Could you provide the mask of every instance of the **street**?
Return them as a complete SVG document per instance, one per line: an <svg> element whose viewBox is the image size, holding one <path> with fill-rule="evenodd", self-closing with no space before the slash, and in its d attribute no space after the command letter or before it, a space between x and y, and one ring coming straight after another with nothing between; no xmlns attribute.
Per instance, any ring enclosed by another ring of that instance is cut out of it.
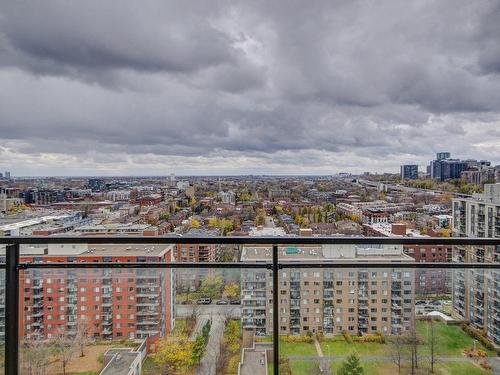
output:
<svg viewBox="0 0 500 375"><path fill-rule="evenodd" d="M190 305L186 305L176 304L176 317L184 318L192 315L194 311L198 317L213 317L220 316L224 317L237 319L241 317L241 305L218 305L214 304L206 305L200 305L194 304Z"/></svg>

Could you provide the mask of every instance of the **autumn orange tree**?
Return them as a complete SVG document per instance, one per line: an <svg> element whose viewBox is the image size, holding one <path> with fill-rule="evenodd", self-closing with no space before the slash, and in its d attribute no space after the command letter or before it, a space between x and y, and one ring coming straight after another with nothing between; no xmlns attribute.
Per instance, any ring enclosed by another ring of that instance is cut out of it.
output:
<svg viewBox="0 0 500 375"><path fill-rule="evenodd" d="M159 370L162 375L171 375L184 374L193 364L192 352L193 348L193 343L188 340L187 336L183 336L179 337L169 337L163 340L159 341L157 350L152 357Z"/></svg>
<svg viewBox="0 0 500 375"><path fill-rule="evenodd" d="M238 299L240 296L240 286L236 283L229 283L231 284L227 284L224 288L223 295L228 298L231 299Z"/></svg>

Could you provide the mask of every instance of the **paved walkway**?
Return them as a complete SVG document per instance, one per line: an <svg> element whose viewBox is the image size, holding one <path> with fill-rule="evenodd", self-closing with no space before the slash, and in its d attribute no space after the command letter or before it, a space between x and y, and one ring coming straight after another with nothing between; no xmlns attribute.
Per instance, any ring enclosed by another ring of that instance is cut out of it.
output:
<svg viewBox="0 0 500 375"><path fill-rule="evenodd" d="M293 361L293 360L298 361L321 361L322 359L326 361L343 361L348 357L346 356L313 357L310 356L290 356L289 359ZM441 362L470 362L471 359L464 357L438 357L437 360ZM392 357L388 356L360 356L360 359L366 361L392 361ZM410 357L406 357L405 359L410 359Z"/></svg>
<svg viewBox="0 0 500 375"><path fill-rule="evenodd" d="M331 375L331 369L330 371L329 361L325 358L320 345L319 341L315 338L314 340L314 344L318 355L320 360L319 359L320 365L320 370L322 374Z"/></svg>
<svg viewBox="0 0 500 375"><path fill-rule="evenodd" d="M194 341L196 337L201 331L203 327L208 322L209 318L208 316L200 316L202 317L198 317L196 323L195 327L192 332L189 338L190 341Z"/></svg>
<svg viewBox="0 0 500 375"><path fill-rule="evenodd" d="M220 344L223 337L224 330L224 326L225 318L218 316L212 317L212 323L208 343L206 348L205 353L196 371L197 375L215 375L216 371L216 362L220 352Z"/></svg>
<svg viewBox="0 0 500 375"><path fill-rule="evenodd" d="M496 375L500 375L500 358L498 357L492 357L494 358L489 358L488 361L492 369L493 374Z"/></svg>

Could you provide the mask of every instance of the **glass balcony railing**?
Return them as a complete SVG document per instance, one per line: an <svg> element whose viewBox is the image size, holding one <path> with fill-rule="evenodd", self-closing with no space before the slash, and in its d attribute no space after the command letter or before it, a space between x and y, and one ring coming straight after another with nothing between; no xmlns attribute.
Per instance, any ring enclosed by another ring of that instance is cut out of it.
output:
<svg viewBox="0 0 500 375"><path fill-rule="evenodd" d="M214 237L0 237L0 246L6 246L0 260L0 309L1 373L10 374L195 374L336 374L351 354L355 353L366 373L415 373L416 368L427 372L433 365L439 372L452 374L459 371L488 371L489 357L496 356L500 342L500 263L483 262L417 262L404 250L409 245L448 245L468 259L468 252L475 253L479 248L500 252L500 239L436 238L418 238ZM204 261L200 261L197 251L202 251Z"/></svg>

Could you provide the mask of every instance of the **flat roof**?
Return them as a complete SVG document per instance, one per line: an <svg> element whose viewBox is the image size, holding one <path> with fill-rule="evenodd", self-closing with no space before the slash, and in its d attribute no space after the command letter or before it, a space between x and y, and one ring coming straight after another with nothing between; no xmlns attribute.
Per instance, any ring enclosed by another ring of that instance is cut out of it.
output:
<svg viewBox="0 0 500 375"><path fill-rule="evenodd" d="M66 214L64 215L55 215L43 216L39 217L7 224L0 226L0 231L7 231L14 230L35 225L44 223L48 221L61 219L68 218L75 215Z"/></svg>
<svg viewBox="0 0 500 375"><path fill-rule="evenodd" d="M137 357L141 353L132 351L129 349L109 349L105 354L106 356L113 355L113 357L111 360L101 372L100 375L119 375L128 374L131 367Z"/></svg>
<svg viewBox="0 0 500 375"><path fill-rule="evenodd" d="M77 228L75 228L75 231L94 230L98 230L121 229L146 229L152 226L148 224L118 223L111 223L109 224L103 224L89 225L81 226Z"/></svg>
<svg viewBox="0 0 500 375"><path fill-rule="evenodd" d="M403 246L372 247L368 246L361 247L348 245L324 245L320 246L279 246L279 257L280 261L314 261L318 262L327 261L354 261L358 260L364 262L371 260L378 261L390 261L395 260L413 262L413 258L403 253ZM272 261L272 247L268 246L244 246L242 250L241 260L251 262L268 261Z"/></svg>
<svg viewBox="0 0 500 375"><path fill-rule="evenodd" d="M109 244L103 245L97 244L88 245L88 250L78 254L79 257L84 256L143 256L158 257L163 255L169 251L174 247L174 244L156 245L143 245L131 244L127 245L119 244Z"/></svg>

